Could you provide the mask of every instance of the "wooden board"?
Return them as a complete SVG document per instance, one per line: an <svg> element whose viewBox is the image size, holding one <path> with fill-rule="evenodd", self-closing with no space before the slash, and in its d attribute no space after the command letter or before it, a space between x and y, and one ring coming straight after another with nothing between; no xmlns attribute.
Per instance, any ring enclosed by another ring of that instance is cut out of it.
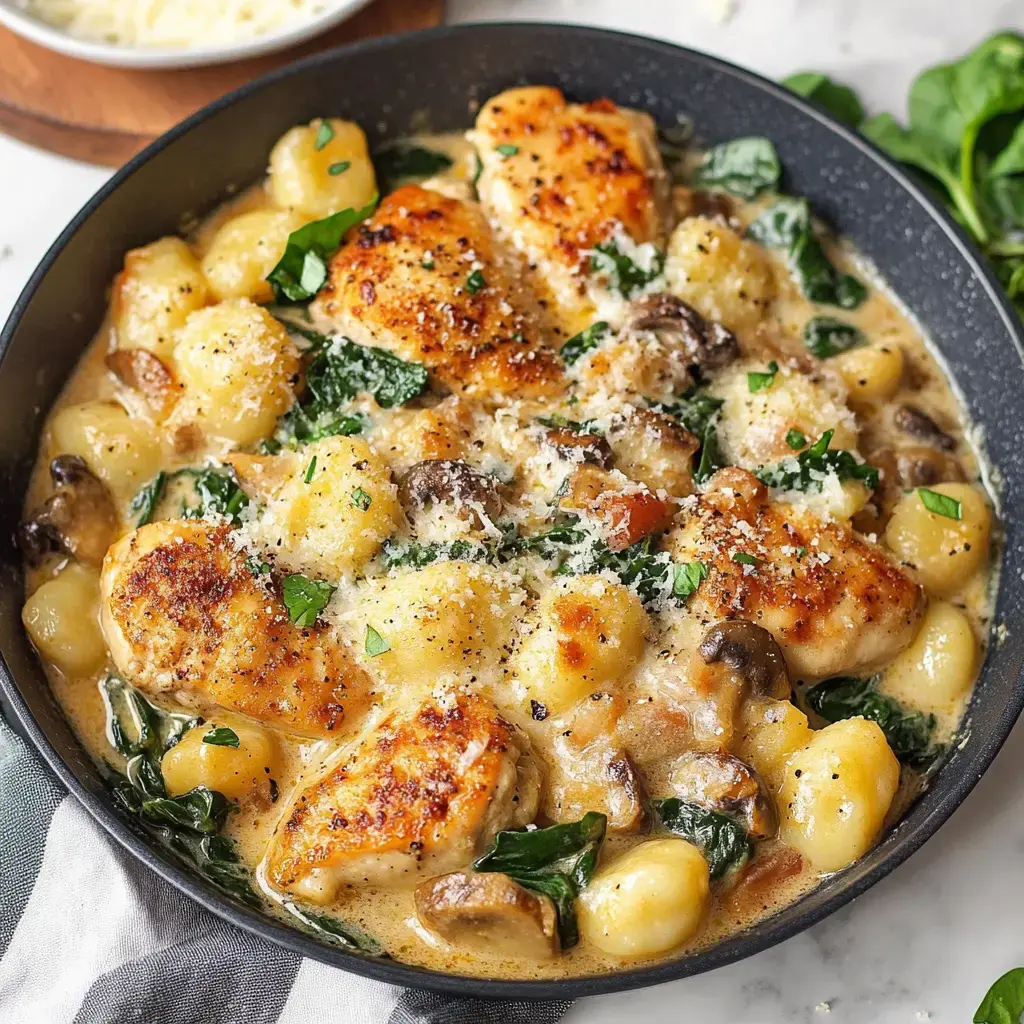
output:
<svg viewBox="0 0 1024 1024"><path fill-rule="evenodd" d="M441 22L444 0L377 0L323 35L288 50L242 62L184 70L150 71L108 68L56 54L0 27L0 129L26 142L82 161L116 167L180 120L217 97L267 71L303 56L362 38L429 27Z"/></svg>

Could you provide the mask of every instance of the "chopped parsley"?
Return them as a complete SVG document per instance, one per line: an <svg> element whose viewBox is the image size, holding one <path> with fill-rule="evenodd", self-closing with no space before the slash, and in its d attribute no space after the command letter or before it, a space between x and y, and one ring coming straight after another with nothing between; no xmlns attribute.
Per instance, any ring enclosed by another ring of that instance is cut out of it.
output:
<svg viewBox="0 0 1024 1024"><path fill-rule="evenodd" d="M796 456L785 459L775 465L759 467L755 474L766 486L786 490L796 490L806 492L821 491L826 477L833 471L840 481L851 479L862 481L871 491L878 487L879 473L877 468L858 461L852 452L841 449L831 450L828 446L835 431L830 429L824 432L814 444Z"/></svg>
<svg viewBox="0 0 1024 1024"><path fill-rule="evenodd" d="M390 192L400 184L411 179L424 179L445 171L452 165L453 161L447 154L426 147L405 142L393 142L375 152L372 157L377 181L383 194Z"/></svg>
<svg viewBox="0 0 1024 1024"><path fill-rule="evenodd" d="M774 360L770 361L766 372L748 372L747 377L748 389L751 394L757 393L771 387L779 370L779 364Z"/></svg>
<svg viewBox="0 0 1024 1024"><path fill-rule="evenodd" d="M621 251L615 239L595 245L590 258L590 268L592 272L606 278L609 289L628 299L644 289L663 273L664 266L664 256L649 243L645 243L652 253L646 268Z"/></svg>
<svg viewBox="0 0 1024 1024"><path fill-rule="evenodd" d="M363 511L367 511L372 503L372 496L360 487L354 490L352 496L352 505Z"/></svg>
<svg viewBox="0 0 1024 1024"><path fill-rule="evenodd" d="M676 598L686 599L697 591L701 582L708 577L709 568L705 563L697 561L684 564L676 563L674 567L673 594Z"/></svg>
<svg viewBox="0 0 1024 1024"><path fill-rule="evenodd" d="M235 748L239 748L239 737L233 730L227 727L219 726L214 726L203 736L202 741L204 743L217 746L223 746Z"/></svg>
<svg viewBox="0 0 1024 1024"><path fill-rule="evenodd" d="M328 603L336 588L325 581L310 579L302 574L294 574L286 577L282 584L282 597L291 621L298 626L303 628L312 626Z"/></svg>
<svg viewBox="0 0 1024 1024"><path fill-rule="evenodd" d="M512 144L501 144L496 147L496 151L504 157L507 158L516 155L519 151L518 145Z"/></svg>
<svg viewBox="0 0 1024 1024"><path fill-rule="evenodd" d="M833 317L821 316L812 318L806 325L804 331L804 343L808 350L817 358L824 359L840 354L863 343L865 338L862 332L852 325Z"/></svg>
<svg viewBox="0 0 1024 1024"><path fill-rule="evenodd" d="M916 489L918 494L926 509L933 513L949 519L958 521L962 519L962 507L960 501L924 487Z"/></svg>
<svg viewBox="0 0 1024 1024"><path fill-rule="evenodd" d="M317 461L317 457L315 454L309 462L305 475L304 480L306 484L310 483L315 472Z"/></svg>
<svg viewBox="0 0 1024 1024"><path fill-rule="evenodd" d="M330 142L334 137L334 130L330 123L325 119L321 119L314 141L314 150L319 152L323 150Z"/></svg>
<svg viewBox="0 0 1024 1024"><path fill-rule="evenodd" d="M390 643L373 627L367 624L365 639L365 653L371 657L376 657L391 650Z"/></svg>
<svg viewBox="0 0 1024 1024"><path fill-rule="evenodd" d="M424 259L420 264L422 268L426 270L431 271L435 269L435 264L434 260L430 259Z"/></svg>
<svg viewBox="0 0 1024 1024"><path fill-rule="evenodd" d="M733 562L748 566L756 566L760 564L762 560L756 556L743 552L733 552L731 559Z"/></svg>
<svg viewBox="0 0 1024 1024"><path fill-rule="evenodd" d="M794 428L788 431L786 437L787 445L793 450L798 451L805 447L807 443L806 437L802 432Z"/></svg>
<svg viewBox="0 0 1024 1024"><path fill-rule="evenodd" d="M572 365L582 357L585 353L598 347L610 329L610 325L603 321L597 321L565 342L560 349L560 356L567 365Z"/></svg>
<svg viewBox="0 0 1024 1024"><path fill-rule="evenodd" d="M471 294L475 294L486 286L486 282L480 270L478 269L472 271L468 276L466 282L466 289Z"/></svg>
<svg viewBox="0 0 1024 1024"><path fill-rule="evenodd" d="M350 168L351 165L351 161L340 161L330 164L327 170L330 176L339 176Z"/></svg>

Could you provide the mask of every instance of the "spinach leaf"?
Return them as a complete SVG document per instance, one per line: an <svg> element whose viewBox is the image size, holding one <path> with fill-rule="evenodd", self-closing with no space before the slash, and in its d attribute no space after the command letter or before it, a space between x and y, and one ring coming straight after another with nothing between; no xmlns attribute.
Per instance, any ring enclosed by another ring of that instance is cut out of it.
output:
<svg viewBox="0 0 1024 1024"><path fill-rule="evenodd" d="M137 515L135 526L140 527L151 522L157 506L165 488L167 480L167 474L163 471L159 471L155 477L140 489L132 499L129 505L129 516Z"/></svg>
<svg viewBox="0 0 1024 1024"><path fill-rule="evenodd" d="M829 429L807 449L795 456L787 458L771 466L762 466L755 471L755 475L769 487L807 492L822 491L825 477L834 472L841 481L850 479L863 481L870 490L877 488L879 480L879 470L867 464L858 462L853 453L847 450L827 448L835 431Z"/></svg>
<svg viewBox="0 0 1024 1024"><path fill-rule="evenodd" d="M285 909L317 937L335 946L375 956L385 956L383 948L378 941L360 929L342 921L332 915L303 908L288 900L284 905Z"/></svg>
<svg viewBox="0 0 1024 1024"><path fill-rule="evenodd" d="M381 348L357 345L347 339L339 338L313 360L307 371L307 386L314 402L320 410L336 410L343 404L362 392L370 392L381 407L388 408L405 404L423 393L427 389L428 377L426 368L420 363L406 361Z"/></svg>
<svg viewBox="0 0 1024 1024"><path fill-rule="evenodd" d="M208 835L219 832L232 805L223 795L204 786L199 786L176 798L159 797L142 800L140 814L149 821Z"/></svg>
<svg viewBox="0 0 1024 1024"><path fill-rule="evenodd" d="M855 308L866 298L866 287L851 275L840 273L830 262L820 241L814 232L809 206L806 200L789 197L781 197L748 227L747 236L769 247L786 251L787 261L805 296L813 302L838 306L849 309Z"/></svg>
<svg viewBox="0 0 1024 1024"><path fill-rule="evenodd" d="M436 561L472 561L485 562L493 560L493 551L482 545L463 540L424 544L416 542L399 542L389 539L384 542L380 555L381 563L388 569L400 567L421 568Z"/></svg>
<svg viewBox="0 0 1024 1024"><path fill-rule="evenodd" d="M602 320L591 325L568 340L560 349L560 356L567 365L572 365L577 361L587 352L598 347L610 330L610 325Z"/></svg>
<svg viewBox="0 0 1024 1024"><path fill-rule="evenodd" d="M701 445L697 467L693 475L695 482L699 484L705 483L716 471L725 465L725 458L721 450L715 422L711 421L706 425L701 440Z"/></svg>
<svg viewBox="0 0 1024 1024"><path fill-rule="evenodd" d="M183 711L168 711L153 704L138 691L116 675L106 675L98 685L106 713L107 739L122 756L129 758L145 753L157 759L178 742L185 732L197 724L197 718Z"/></svg>
<svg viewBox="0 0 1024 1024"><path fill-rule="evenodd" d="M249 505L249 499L239 485L232 470L204 469L187 469L178 471L173 477L190 477L195 494L198 499L198 504L192 505L185 503L182 510L184 518L199 518L211 515L222 515L231 519L235 525L241 525L240 512Z"/></svg>
<svg viewBox="0 0 1024 1024"><path fill-rule="evenodd" d="M592 879L606 831L607 820L605 815L590 811L578 822L553 825L547 828L519 832L503 831L496 835L492 848L473 863L474 870L481 872L498 872L506 874L521 885L549 896L553 900L558 914L560 935L564 949L579 941L574 905L575 899Z"/></svg>
<svg viewBox="0 0 1024 1024"><path fill-rule="evenodd" d="M834 356L863 343L865 339L861 331L852 325L832 317L813 317L804 327L804 342L809 351L820 360Z"/></svg>
<svg viewBox="0 0 1024 1024"><path fill-rule="evenodd" d="M674 563L673 595L684 600L697 591L701 582L709 576L709 568L704 562L694 561L686 564Z"/></svg>
<svg viewBox="0 0 1024 1024"><path fill-rule="evenodd" d="M655 808L664 827L697 846L707 861L711 880L716 881L744 866L753 853L753 843L746 830L738 821L723 814L674 798L670 798L655 803Z"/></svg>
<svg viewBox="0 0 1024 1024"><path fill-rule="evenodd" d="M393 142L376 151L372 157L378 186L383 194L387 194L404 182L414 179L424 179L445 171L453 164L452 159L444 153L419 145L406 142Z"/></svg>
<svg viewBox="0 0 1024 1024"><path fill-rule="evenodd" d="M880 692L876 687L876 678L835 677L826 680L808 689L805 696L808 705L823 718L830 722L860 716L875 722L880 726L890 746L900 761L915 769L926 770L945 749L931 740L937 722L934 715L904 709L896 700Z"/></svg>
<svg viewBox="0 0 1024 1024"><path fill-rule="evenodd" d="M286 576L282 583L282 597L292 623L302 628L312 627L320 614L327 605L336 588L325 581L311 579L300 574Z"/></svg>
<svg viewBox="0 0 1024 1024"><path fill-rule="evenodd" d="M1024 120L1020 120L1009 139L989 168L987 173L994 178L1000 178L1024 173Z"/></svg>
<svg viewBox="0 0 1024 1024"><path fill-rule="evenodd" d="M233 730L228 727L213 727L202 737L202 742L212 745L238 748L240 743L238 735Z"/></svg>
<svg viewBox="0 0 1024 1024"><path fill-rule="evenodd" d="M598 574L605 570L615 573L624 585L633 588L644 605L650 605L662 597L672 593L674 582L674 568L670 556L657 548L657 540L652 534L621 551L613 552L602 542L596 542L589 551L571 556L557 571L558 575Z"/></svg>
<svg viewBox="0 0 1024 1024"><path fill-rule="evenodd" d="M834 81L824 74L815 72L804 72L791 75L782 80L782 84L794 92L821 106L837 120L856 129L864 119L865 113L860 100L854 90L847 86Z"/></svg>
<svg viewBox="0 0 1024 1024"><path fill-rule="evenodd" d="M1015 968L1001 976L989 989L973 1017L973 1024L1019 1024L1024 1013L1024 968Z"/></svg>
<svg viewBox="0 0 1024 1024"><path fill-rule="evenodd" d="M770 389L779 370L779 366L776 360L771 360L768 365L766 372L750 372L746 373L749 393L753 394L765 390Z"/></svg>
<svg viewBox="0 0 1024 1024"><path fill-rule="evenodd" d="M665 257L649 242L636 248L644 254L646 265L642 265L621 250L618 242L614 239L595 245L590 258L591 272L604 278L609 289L628 299L644 289L663 273Z"/></svg>
<svg viewBox="0 0 1024 1024"><path fill-rule="evenodd" d="M759 137L747 137L733 140L710 149L705 153L692 178L692 184L698 187L717 187L747 200L755 199L760 193L777 188L781 172L779 160L774 146L769 139Z"/></svg>
<svg viewBox="0 0 1024 1024"><path fill-rule="evenodd" d="M300 302L312 299L327 280L327 261L339 248L346 232L355 225L371 216L377 204L376 195L367 205L358 210L350 208L303 226L289 235L284 253L266 279L271 285L278 302Z"/></svg>
<svg viewBox="0 0 1024 1024"><path fill-rule="evenodd" d="M673 417L681 423L691 433L698 437L702 437L708 425L717 415L725 400L710 395L704 388L696 388L688 391L671 402L659 403L651 403L651 407L657 411Z"/></svg>

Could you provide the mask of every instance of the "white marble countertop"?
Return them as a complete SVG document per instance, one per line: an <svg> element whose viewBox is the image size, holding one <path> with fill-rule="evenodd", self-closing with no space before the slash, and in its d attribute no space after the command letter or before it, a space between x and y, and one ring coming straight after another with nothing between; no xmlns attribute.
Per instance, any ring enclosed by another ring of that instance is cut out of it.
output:
<svg viewBox="0 0 1024 1024"><path fill-rule="evenodd" d="M580 1001L566 1020L572 1024L609 1024L629 1018L652 1024L687 1021L709 1024L912 1024L916 1021L968 1023L989 984L1004 971L1024 964L1024 792L1019 767L1024 761L1024 726L1018 726L986 777L950 821L921 851L856 902L816 927L771 950L719 971L653 989ZM450 0L449 21L512 18L589 23L662 37L722 56L772 76L809 68L831 71L858 87L870 107L901 112L909 81L920 67L963 52L997 27L1024 28L1024 0L732 0L529 0ZM76 210L107 177L105 171L57 158L0 136L0 193L6 198L0 221L0 317L4 316L45 249Z"/></svg>

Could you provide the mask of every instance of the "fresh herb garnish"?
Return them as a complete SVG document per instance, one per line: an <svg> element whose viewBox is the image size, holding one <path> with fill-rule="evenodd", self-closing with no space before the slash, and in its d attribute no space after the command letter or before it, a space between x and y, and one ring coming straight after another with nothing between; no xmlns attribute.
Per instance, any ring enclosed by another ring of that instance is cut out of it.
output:
<svg viewBox="0 0 1024 1024"><path fill-rule="evenodd" d="M766 372L747 372L748 391L752 394L768 389L772 386L779 369L778 363L774 360L770 361Z"/></svg>
<svg viewBox="0 0 1024 1024"><path fill-rule="evenodd" d="M466 290L471 294L475 294L486 286L486 282L480 270L475 268L468 276L466 280Z"/></svg>
<svg viewBox="0 0 1024 1024"><path fill-rule="evenodd" d="M304 479L304 483L309 484L312 480L315 472L317 461L317 457L315 454L309 462Z"/></svg>
<svg viewBox="0 0 1024 1024"><path fill-rule="evenodd" d="M841 273L831 264L820 241L814 231L809 206L806 200L783 196L779 198L750 225L747 235L764 245L785 251L788 263L805 296L813 302L839 306L852 310L866 298L866 288L850 275Z"/></svg>
<svg viewBox="0 0 1024 1024"><path fill-rule="evenodd" d="M184 518L200 518L212 515L222 515L231 519L235 525L240 524L240 513L249 504L249 500L230 470L187 468L169 473L161 472L140 490L132 500L129 507L130 511L141 511L135 526L141 526L150 523L169 482L189 477L196 501L195 505L186 498L182 503L181 514Z"/></svg>
<svg viewBox="0 0 1024 1024"><path fill-rule="evenodd" d="M698 437L702 437L708 425L716 416L724 403L723 399L712 396L703 388L692 389L671 402L659 403L652 403L652 408L676 419L691 433Z"/></svg>
<svg viewBox="0 0 1024 1024"><path fill-rule="evenodd" d="M339 161L328 166L327 171L330 176L339 176L350 168L352 162L348 161Z"/></svg>
<svg viewBox="0 0 1024 1024"><path fill-rule="evenodd" d="M213 745L220 746L225 746L235 748L239 748L239 737L230 727L216 726L210 729L202 738L202 742Z"/></svg>
<svg viewBox="0 0 1024 1024"><path fill-rule="evenodd" d="M921 487L916 490L925 507L931 512L949 519L959 521L962 517L962 507L960 501L929 489Z"/></svg>
<svg viewBox="0 0 1024 1024"><path fill-rule="evenodd" d="M610 330L610 325L603 321L597 321L565 342L560 349L560 356L567 365L572 365L577 361L587 352L598 347Z"/></svg>
<svg viewBox="0 0 1024 1024"><path fill-rule="evenodd" d="M762 559L748 553L742 552L735 552L730 556L733 562L749 566L756 566L760 564Z"/></svg>
<svg viewBox="0 0 1024 1024"><path fill-rule="evenodd" d="M599 574L606 570L615 573L624 585L633 589L644 605L651 605L660 598L672 593L675 585L674 565L668 553L659 550L655 536L650 535L621 551L613 552L602 542L596 542L589 551L575 554L562 564L557 571L559 575Z"/></svg>
<svg viewBox="0 0 1024 1024"><path fill-rule="evenodd" d="M648 243L641 247L649 250L648 266L642 266L621 251L615 239L595 245L590 258L590 267L592 272L605 278L609 289L628 299L644 289L663 273L664 266L664 256L652 245Z"/></svg>
<svg viewBox="0 0 1024 1024"><path fill-rule="evenodd" d="M562 947L569 948L578 942L578 930L574 906L576 898L592 879L608 822L604 814L590 812L577 822L559 824L529 831L501 831L495 837L492 848L473 863L474 870L481 872L499 872L507 875L522 886L551 897L558 914L559 930Z"/></svg>
<svg viewBox="0 0 1024 1024"><path fill-rule="evenodd" d="M853 479L863 481L870 491L878 487L879 473L877 468L858 461L852 452L844 449L828 449L834 430L827 430L808 449L771 466L762 466L755 471L755 475L769 487L807 492L822 491L826 476L834 472L840 481Z"/></svg>
<svg viewBox="0 0 1024 1024"><path fill-rule="evenodd" d="M723 814L674 798L669 798L655 803L655 808L663 826L697 846L707 861L711 880L716 881L744 866L753 853L753 843L744 827L736 820Z"/></svg>
<svg viewBox="0 0 1024 1024"><path fill-rule="evenodd" d="M332 915L303 908L291 901L286 901L283 907L307 929L319 938L335 946L380 957L385 952L378 941L360 929L343 921Z"/></svg>
<svg viewBox="0 0 1024 1024"><path fill-rule="evenodd" d="M932 739L936 724L935 715L904 709L899 702L877 690L877 678L834 677L809 688L805 696L808 705L825 720L832 722L859 716L875 722L879 725L894 753L900 761L918 770L926 770L943 751L943 747L934 743Z"/></svg>
<svg viewBox="0 0 1024 1024"><path fill-rule="evenodd" d="M372 214L377 204L377 196L359 210L349 208L317 221L305 225L289 235L284 253L266 279L271 285L278 302L302 302L313 298L327 280L327 262L340 246L346 232Z"/></svg>
<svg viewBox="0 0 1024 1024"><path fill-rule="evenodd" d="M310 627L315 623L319 615L327 605L336 588L325 581L311 579L301 574L291 574L282 581L282 594L284 603L292 622L302 628Z"/></svg>
<svg viewBox="0 0 1024 1024"><path fill-rule="evenodd" d="M140 527L151 522L156 509L165 487L167 475L164 471L159 471L155 477L140 489L132 499L129 505L129 516L137 516L135 523L136 527Z"/></svg>
<svg viewBox="0 0 1024 1024"><path fill-rule="evenodd" d="M725 462L720 445L715 423L712 419L706 426L701 439L700 455L697 467L693 474L695 482L699 484L705 483L716 471L724 466Z"/></svg>
<svg viewBox="0 0 1024 1024"><path fill-rule="evenodd" d="M405 142L394 142L375 152L372 158L377 180L382 193L386 194L405 181L428 178L448 169L453 163L452 159L444 153L426 147Z"/></svg>
<svg viewBox="0 0 1024 1024"><path fill-rule="evenodd" d="M864 334L857 328L834 317L813 317L805 326L803 338L805 345L812 354L820 359L825 359L842 353L864 342Z"/></svg>
<svg viewBox="0 0 1024 1024"><path fill-rule="evenodd" d="M973 1024L1019 1024L1024 1014L1024 968L1015 968L1002 975L989 989L973 1017Z"/></svg>
<svg viewBox="0 0 1024 1024"><path fill-rule="evenodd" d="M797 429L793 428L787 431L786 439L787 445L793 450L798 451L806 446L807 442L805 435Z"/></svg>
<svg viewBox="0 0 1024 1024"><path fill-rule="evenodd" d="M776 150L770 140L760 137L750 137L731 140L707 151L693 174L692 183L695 187L712 188L716 187L750 201L764 191L775 189L779 181L781 170Z"/></svg>
<svg viewBox="0 0 1024 1024"><path fill-rule="evenodd" d="M373 626L367 625L365 637L365 653L370 657L376 657L391 650L391 645Z"/></svg>
<svg viewBox="0 0 1024 1024"><path fill-rule="evenodd" d="M372 498L370 494L366 492L363 488L359 487L353 491L351 500L352 505L363 511L367 511L370 507L372 503Z"/></svg>
<svg viewBox="0 0 1024 1024"><path fill-rule="evenodd" d="M678 598L686 599L697 591L701 582L709 576L709 568L705 563L697 561L684 564L676 563L674 567L673 584L673 595Z"/></svg>
<svg viewBox="0 0 1024 1024"><path fill-rule="evenodd" d="M325 148L334 137L334 131L332 125L325 119L321 119L317 131L314 141L314 150L319 152Z"/></svg>
<svg viewBox="0 0 1024 1024"><path fill-rule="evenodd" d="M496 147L496 151L501 155L506 158L516 155L519 151L519 146L512 144L501 144Z"/></svg>
<svg viewBox="0 0 1024 1024"><path fill-rule="evenodd" d="M834 82L825 74L814 72L805 72L791 75L782 80L782 84L794 92L816 103L841 122L855 129L861 124L865 116L862 104L856 93L847 86Z"/></svg>

